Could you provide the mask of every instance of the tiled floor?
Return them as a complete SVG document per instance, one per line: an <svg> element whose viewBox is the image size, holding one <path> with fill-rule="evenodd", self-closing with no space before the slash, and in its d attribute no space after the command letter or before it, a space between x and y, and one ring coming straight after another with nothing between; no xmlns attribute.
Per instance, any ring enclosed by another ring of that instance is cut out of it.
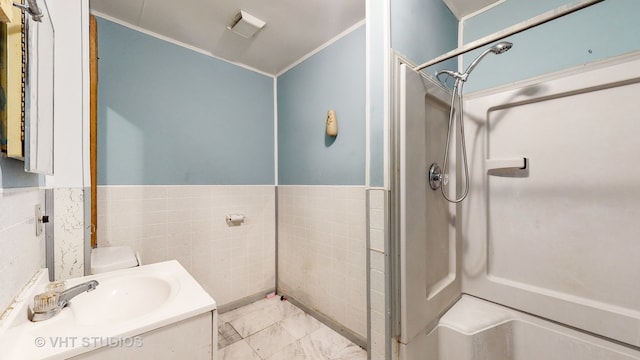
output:
<svg viewBox="0 0 640 360"><path fill-rule="evenodd" d="M219 360L356 360L366 360L367 356L366 351L315 319L287 301L281 301L279 296L269 299L263 299L243 307L220 315L219 319L218 340Z"/></svg>

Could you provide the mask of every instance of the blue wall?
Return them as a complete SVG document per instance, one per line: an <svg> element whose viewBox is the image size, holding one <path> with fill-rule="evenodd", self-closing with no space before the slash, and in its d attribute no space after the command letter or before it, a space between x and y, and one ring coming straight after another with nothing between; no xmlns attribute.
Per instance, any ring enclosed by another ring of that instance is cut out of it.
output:
<svg viewBox="0 0 640 360"><path fill-rule="evenodd" d="M99 39L99 69L98 184L103 185L172 185L195 184L274 184L274 79L155 38L102 19L98 19Z"/></svg>
<svg viewBox="0 0 640 360"><path fill-rule="evenodd" d="M488 55L474 71L465 86L465 92L470 92L529 78L622 54L640 49L640 0L616 0L602 2L569 15L515 35L505 39L514 43L514 47L508 52L498 56ZM573 1L549 0L537 1L523 0L509 0L465 21L463 33L465 43L469 42ZM464 64L469 64L483 49L464 55Z"/></svg>
<svg viewBox="0 0 640 360"><path fill-rule="evenodd" d="M278 183L284 185L365 185L365 27L362 26L278 77ZM326 114L329 109L336 110L339 132L337 138L327 137L325 131Z"/></svg>
<svg viewBox="0 0 640 360"><path fill-rule="evenodd" d="M458 20L444 3L440 0L392 0L391 5L391 45L392 49L405 57L416 65L418 65L457 48L458 42ZM445 68L457 71L457 61L455 58L424 70L425 72L433 74L438 70Z"/></svg>
<svg viewBox="0 0 640 360"><path fill-rule="evenodd" d="M533 1L511 0L506 1L472 17L466 18L463 24L463 36L465 44L473 41L515 24L522 22L542 13L552 10L569 3L575 3L575 1L559 0L539 0Z"/></svg>
<svg viewBox="0 0 640 360"><path fill-rule="evenodd" d="M458 20L441 0L391 0L390 5L391 49L416 65L423 63L458 47ZM383 186L383 147L384 139L381 134L384 127L383 121L377 119L372 110L371 121L371 186ZM457 70L457 58L437 64L423 70L423 72L433 75L440 69L446 69ZM374 58L382 58L383 54L373 54ZM378 91L373 86L371 91ZM371 60L373 65L375 60Z"/></svg>
<svg viewBox="0 0 640 360"><path fill-rule="evenodd" d="M367 40L369 47L369 74L367 74L369 82L369 148L370 152L369 169L370 169L369 180L371 187L384 187L384 132L385 126L384 122L385 68L385 32L387 31L385 27L385 19L384 2L377 0L367 0L367 11L368 13L366 26L369 32L369 37Z"/></svg>

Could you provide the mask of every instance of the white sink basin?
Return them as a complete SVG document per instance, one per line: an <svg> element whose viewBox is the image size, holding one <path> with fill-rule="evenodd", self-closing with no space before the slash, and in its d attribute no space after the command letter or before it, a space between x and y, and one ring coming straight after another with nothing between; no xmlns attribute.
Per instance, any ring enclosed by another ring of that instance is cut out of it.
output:
<svg viewBox="0 0 640 360"><path fill-rule="evenodd" d="M119 323L125 321L132 321L151 312L165 304L172 296L172 287L174 292L178 290L168 280L145 274L125 276L99 278L99 285L95 290L81 294L72 299L68 306L75 316L78 325L95 325Z"/></svg>
<svg viewBox="0 0 640 360"><path fill-rule="evenodd" d="M42 270L16 299L14 307L4 319L0 319L0 360L62 360L92 351L109 344L110 339L131 338L216 309L215 302L176 260L67 280L67 288L93 279L100 283L94 291L83 293L71 299L69 305L58 314L50 319L38 322L28 321L28 306L32 304L34 295L44 292L48 283L48 275L46 269Z"/></svg>

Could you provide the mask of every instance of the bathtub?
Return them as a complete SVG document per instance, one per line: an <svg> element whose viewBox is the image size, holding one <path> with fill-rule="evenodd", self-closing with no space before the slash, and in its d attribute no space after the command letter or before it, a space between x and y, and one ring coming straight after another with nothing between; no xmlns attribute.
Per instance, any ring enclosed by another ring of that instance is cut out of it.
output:
<svg viewBox="0 0 640 360"><path fill-rule="evenodd" d="M2 359L97 359L150 358L156 360L169 355L194 359L213 359L217 340L217 322L216 303L176 260L68 280L67 288L89 280L96 280L100 283L95 290L81 294L71 300L68 306L51 319L35 323L28 320L28 308L33 302L33 295L43 292L48 281L47 269L41 270L17 297L12 307L0 321L0 350Z"/></svg>
<svg viewBox="0 0 640 360"><path fill-rule="evenodd" d="M428 332L424 331L406 346L401 346L401 359L447 360L631 360L640 360L640 351L579 331L464 294L461 299L443 315L435 328Z"/></svg>

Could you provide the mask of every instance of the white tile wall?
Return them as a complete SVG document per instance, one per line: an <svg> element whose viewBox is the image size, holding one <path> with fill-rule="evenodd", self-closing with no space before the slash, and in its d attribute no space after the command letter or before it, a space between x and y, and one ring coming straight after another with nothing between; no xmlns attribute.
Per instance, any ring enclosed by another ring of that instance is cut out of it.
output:
<svg viewBox="0 0 640 360"><path fill-rule="evenodd" d="M386 360L390 354L386 354L386 342L385 330L386 326L391 324L385 324L386 320L385 271L385 249L384 245L385 231L385 190L371 189L369 193L369 245L370 267L369 271L370 289L370 321L371 351L370 358L373 360Z"/></svg>
<svg viewBox="0 0 640 360"><path fill-rule="evenodd" d="M144 264L176 259L189 271L217 302L219 306L262 292L267 292L275 289L275 186L98 186L98 246L128 245L140 252ZM225 214L243 213L247 218L241 226L229 227L225 221Z"/></svg>
<svg viewBox="0 0 640 360"><path fill-rule="evenodd" d="M54 194L54 211L55 217L54 224L54 244L55 276L56 280L62 280L80 276L84 276L84 243L85 239L84 228L84 202L83 198L84 194L82 188L57 188L53 190Z"/></svg>
<svg viewBox="0 0 640 360"><path fill-rule="evenodd" d="M37 271L45 266L44 233L37 238L35 234L35 204L41 204L44 211L44 190L36 188L25 188L21 189L0 189L0 316L12 301L14 297L33 276Z"/></svg>
<svg viewBox="0 0 640 360"><path fill-rule="evenodd" d="M279 290L293 297L308 307L323 313L364 338L367 336L366 325L366 202L364 187L332 186L278 186L278 244Z"/></svg>

